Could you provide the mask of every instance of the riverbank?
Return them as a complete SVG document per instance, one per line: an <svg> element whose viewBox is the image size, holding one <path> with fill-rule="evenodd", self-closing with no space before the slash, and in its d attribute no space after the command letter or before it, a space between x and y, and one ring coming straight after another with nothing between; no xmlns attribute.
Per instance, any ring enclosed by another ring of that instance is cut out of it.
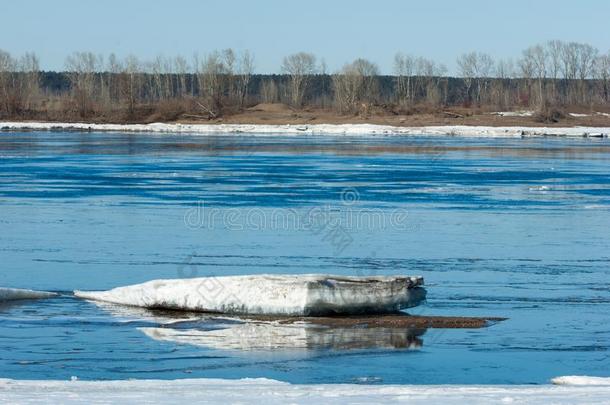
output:
<svg viewBox="0 0 610 405"><path fill-rule="evenodd" d="M376 403L405 403L414 404L459 403L484 404L492 402L537 404L542 403L565 404L581 403L596 404L606 403L610 393L610 379L602 379L575 377L560 377L553 382L569 385L518 385L514 386L476 385L376 385L354 384L322 384L304 385L290 384L270 379L250 379L234 380L212 379L101 381L34 381L0 380L0 401L4 403L17 403L24 404L49 402L69 404L92 403L136 403L159 404L180 402L189 403L249 403L255 398L264 404L317 404ZM362 383L375 382L363 380ZM580 382L586 385L574 385Z"/></svg>
<svg viewBox="0 0 610 405"><path fill-rule="evenodd" d="M44 131L133 132L195 134L207 135L244 133L261 136L286 135L339 135L362 136L387 135L445 135L469 137L499 137L512 138L545 136L568 137L591 137L604 138L610 136L610 127L545 127L523 126L466 126L462 125L432 126L399 126L368 124L301 124L297 125L289 124L284 125L262 124L191 124L169 123L132 124L60 123L56 122L0 122L0 131Z"/></svg>

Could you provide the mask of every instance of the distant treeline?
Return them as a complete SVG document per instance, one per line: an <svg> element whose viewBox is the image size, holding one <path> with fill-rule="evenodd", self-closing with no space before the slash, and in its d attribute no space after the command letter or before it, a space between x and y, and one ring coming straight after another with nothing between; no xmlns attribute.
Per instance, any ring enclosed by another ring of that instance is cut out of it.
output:
<svg viewBox="0 0 610 405"><path fill-rule="evenodd" d="M122 60L113 55L105 59L88 52L78 52L67 57L64 72L45 72L40 70L38 58L29 52L18 59L0 50L0 118L22 119L128 121L171 120L182 118L197 119L216 119L259 103L284 103L296 108L317 108L334 110L341 114L397 114L459 106L505 110L523 108L546 110L550 108L608 106L610 99L610 54L602 54L590 45L570 42L551 41L526 49L518 60L494 60L487 54L474 52L462 55L457 60L460 77L449 77L444 66L427 59L398 53L395 57L393 75L380 75L377 64L364 59L357 59L336 72L328 73L324 63L319 63L315 55L301 52L284 58L279 75L254 74L254 56L248 52L237 53L231 50L215 51L201 58L196 57L190 62L181 57L171 58L158 57L153 61L142 62L132 55Z"/></svg>

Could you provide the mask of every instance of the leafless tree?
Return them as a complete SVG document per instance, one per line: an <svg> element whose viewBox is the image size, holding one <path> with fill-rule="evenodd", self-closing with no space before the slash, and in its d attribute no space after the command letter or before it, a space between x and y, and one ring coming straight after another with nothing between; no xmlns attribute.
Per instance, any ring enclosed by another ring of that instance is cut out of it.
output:
<svg viewBox="0 0 610 405"><path fill-rule="evenodd" d="M93 112L93 106L97 93L96 89L98 74L103 64L102 58L90 52L76 52L66 58L65 64L72 87L72 93L80 116L85 117L89 115Z"/></svg>
<svg viewBox="0 0 610 405"><path fill-rule="evenodd" d="M141 76L140 72L141 68L141 63L135 55L129 55L122 65L122 74L124 83L121 89L124 97L127 101L129 115L133 116L135 110L140 98L140 86Z"/></svg>
<svg viewBox="0 0 610 405"><path fill-rule="evenodd" d="M544 87L547 70L547 60L548 54L545 48L539 44L528 48L523 51L523 55L522 66L526 69L531 70L531 74L528 70L528 75L536 77L538 90L538 106L541 108L545 106L545 91Z"/></svg>
<svg viewBox="0 0 610 405"><path fill-rule="evenodd" d="M359 58L349 64L345 65L341 71L333 76L333 82L335 98L335 104L341 112L353 112L357 111L364 114L368 113L370 106L374 101L378 90L377 85L377 77L379 74L379 69L377 65L365 59Z"/></svg>
<svg viewBox="0 0 610 405"><path fill-rule="evenodd" d="M579 44L574 42L568 43L563 45L561 53L562 65L561 69L565 80L575 80L577 76L578 66L578 50Z"/></svg>
<svg viewBox="0 0 610 405"><path fill-rule="evenodd" d="M281 70L285 73L289 75L290 84L289 89L291 104L296 107L300 107L303 102L303 97L307 90L308 85L313 75L317 73L316 56L310 53L302 52L287 56L283 60Z"/></svg>
<svg viewBox="0 0 610 405"><path fill-rule="evenodd" d="M401 53L396 53L394 60L394 71L396 78L396 91L397 101L399 104L406 105L413 102L413 98L412 83L416 61L415 57Z"/></svg>
<svg viewBox="0 0 610 405"><path fill-rule="evenodd" d="M226 90L225 81L226 77L230 74L229 66L226 59L227 53L223 53L215 51L204 57L200 68L198 71L199 80L201 87L203 99L203 104L200 103L200 107L212 118L215 118L222 114L223 106L223 98Z"/></svg>
<svg viewBox="0 0 610 405"><path fill-rule="evenodd" d="M607 103L610 102L610 52L605 54L598 57L595 64L595 75L597 79L600 83L601 91L601 97L603 101Z"/></svg>
<svg viewBox="0 0 610 405"><path fill-rule="evenodd" d="M254 56L249 51L245 51L240 54L237 60L236 75L236 93L240 109L243 108L248 91L248 89L254 69Z"/></svg>
<svg viewBox="0 0 610 405"><path fill-rule="evenodd" d="M20 58L18 72L20 74L22 101L21 99L22 107L29 110L33 108L33 99L39 95L40 87L40 66L38 57L32 52L27 52Z"/></svg>
<svg viewBox="0 0 610 405"><path fill-rule="evenodd" d="M502 79L509 79L514 78L515 74L515 67L513 59L509 58L505 59L499 59L496 64L495 77Z"/></svg>
<svg viewBox="0 0 610 405"><path fill-rule="evenodd" d="M547 42L546 46L548 55L548 71L551 82L552 93L551 96L554 102L557 102L558 95L557 92L557 81L559 77L559 73L561 72L562 60L562 50L564 45L562 41L558 40L552 40Z"/></svg>
<svg viewBox="0 0 610 405"><path fill-rule="evenodd" d="M260 95L262 103L274 103L278 102L279 98L279 92L278 87L275 81L270 79L262 80L261 86Z"/></svg>
<svg viewBox="0 0 610 405"><path fill-rule="evenodd" d="M515 76L515 66L513 61L510 57L506 59L499 59L496 64L495 74L496 80L493 81L491 91L492 103L497 107L503 109L511 105L511 94L510 89L512 82L512 80Z"/></svg>
<svg viewBox="0 0 610 405"><path fill-rule="evenodd" d="M0 113L14 114L14 109L11 104L12 92L13 73L15 69L15 62L8 52L0 50Z"/></svg>
<svg viewBox="0 0 610 405"><path fill-rule="evenodd" d="M178 77L177 97L181 99L185 97L188 93L187 88L187 82L186 78L189 70L188 62L181 56L177 56L174 60L175 72Z"/></svg>
<svg viewBox="0 0 610 405"><path fill-rule="evenodd" d="M50 117L73 116L115 118L133 121L152 119L175 119L183 115L200 118L203 112L209 119L236 112L252 101L267 102L286 102L298 107L309 106L324 108L332 104L341 112L367 115L375 108L380 110L397 106L424 108L463 103L475 103L481 107L512 108L525 105L541 108L557 104L569 108L573 106L606 109L610 100L610 54L600 55L595 47L583 43L554 40L525 49L516 64L509 60L499 60L496 64L489 55L476 51L462 55L456 61L462 81L446 78L446 67L430 59L398 53L394 59L394 78L380 76L377 66L366 59L356 59L331 76L326 75L325 63L318 64L314 54L299 53L285 57L282 64L283 75L256 77L254 73L254 59L250 52L239 52L228 49L212 52L201 58L197 56L189 64L182 56L160 57L141 61L133 56L118 59L113 53L106 59L88 52L76 52L66 59L66 71L59 73L70 82L70 91L40 89L41 75L38 59L32 54L15 57L0 50L0 117ZM57 77L45 74L45 83Z"/></svg>
<svg viewBox="0 0 610 405"><path fill-rule="evenodd" d="M589 102L588 97L589 93L586 80L593 76L595 64L599 51L589 44L579 44L578 72L578 73L581 103L585 104Z"/></svg>
<svg viewBox="0 0 610 405"><path fill-rule="evenodd" d="M473 82L476 82L477 90L476 99L477 103L481 103L483 91L486 90L487 86L488 80L492 74L494 67L494 62L490 55L484 53L472 52L461 55L457 60L459 71L465 82L466 88L466 97L468 101L470 98L470 92Z"/></svg>

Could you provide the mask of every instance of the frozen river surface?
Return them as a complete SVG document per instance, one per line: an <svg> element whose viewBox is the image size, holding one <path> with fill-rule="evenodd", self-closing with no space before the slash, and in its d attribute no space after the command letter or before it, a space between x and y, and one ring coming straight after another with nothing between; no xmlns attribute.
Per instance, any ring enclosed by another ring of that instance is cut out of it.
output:
<svg viewBox="0 0 610 405"><path fill-rule="evenodd" d="M576 374L608 376L610 368L610 141L602 139L471 139L437 136L348 137L314 136L266 137L57 132L0 132L0 287L29 288L61 292L61 296L47 300L0 303L0 378L27 379L145 379L262 377L297 383L476 384L515 384L546 383L552 376ZM424 276L428 289L428 302L409 313L431 315L500 316L510 320L480 330L328 329L237 324L230 321L98 305L74 299L69 291L106 289L156 279L253 273L325 273L366 276L403 274Z"/></svg>

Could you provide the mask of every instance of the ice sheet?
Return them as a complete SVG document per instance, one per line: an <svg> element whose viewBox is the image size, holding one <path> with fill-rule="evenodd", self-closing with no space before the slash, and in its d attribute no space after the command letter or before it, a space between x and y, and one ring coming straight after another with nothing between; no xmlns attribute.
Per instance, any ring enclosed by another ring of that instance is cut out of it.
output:
<svg viewBox="0 0 610 405"><path fill-rule="evenodd" d="M424 283L421 277L398 276L392 277L350 277L313 274L315 275L265 275L210 277L168 280L155 280L141 284L116 288L112 290L99 292L75 291L77 297L139 307L172 309L233 314L298 316L319 316L337 314L357 314L393 312L418 305L425 297L425 290L419 286Z"/></svg>

